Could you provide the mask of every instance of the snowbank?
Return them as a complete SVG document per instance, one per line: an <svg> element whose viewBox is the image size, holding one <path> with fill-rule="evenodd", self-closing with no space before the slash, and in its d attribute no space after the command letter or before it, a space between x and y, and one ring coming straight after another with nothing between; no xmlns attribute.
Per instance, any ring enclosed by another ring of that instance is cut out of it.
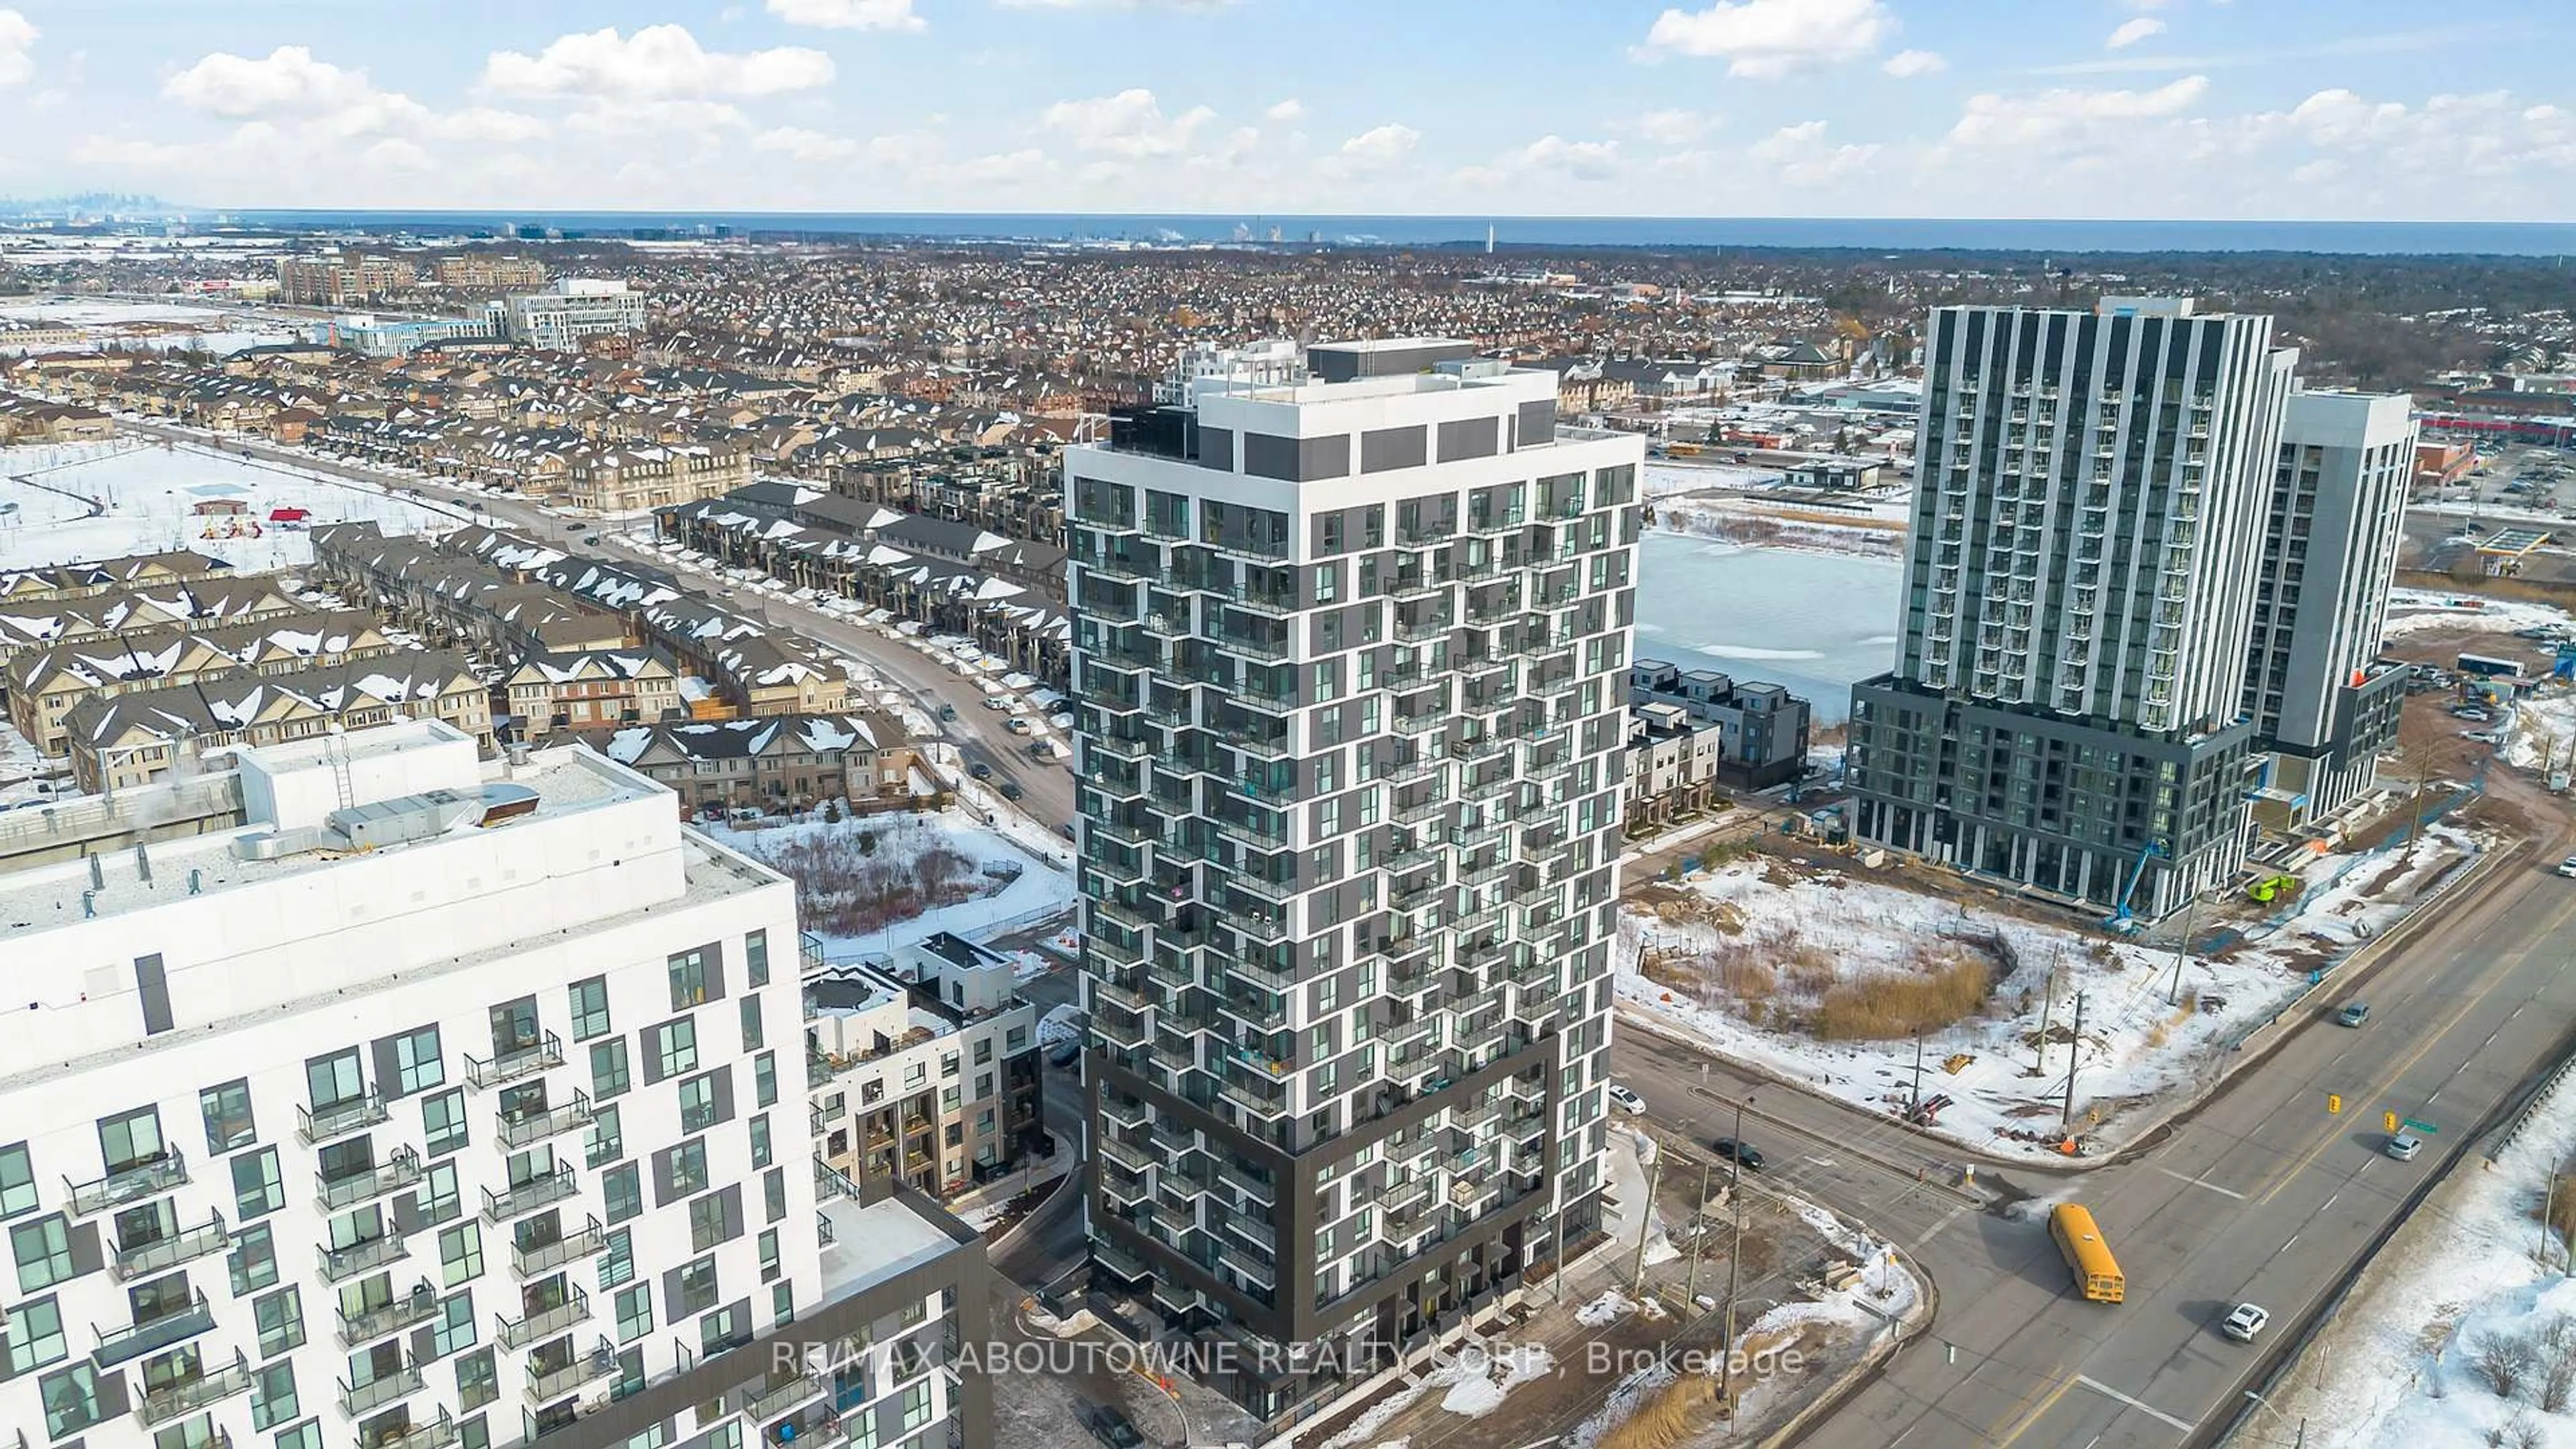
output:
<svg viewBox="0 0 2576 1449"><path fill-rule="evenodd" d="M981 883L1011 877L997 889L961 903L933 907L887 928L851 934L819 933L826 956L837 961L877 955L943 931L978 940L1071 907L1074 889L1068 876L1028 854L1010 837L953 808L942 812L864 817L829 823L816 819L769 827L707 826L730 845L766 862L776 862L792 844L869 833L878 837L875 859L897 866L938 850L952 851L970 861L969 876Z"/></svg>

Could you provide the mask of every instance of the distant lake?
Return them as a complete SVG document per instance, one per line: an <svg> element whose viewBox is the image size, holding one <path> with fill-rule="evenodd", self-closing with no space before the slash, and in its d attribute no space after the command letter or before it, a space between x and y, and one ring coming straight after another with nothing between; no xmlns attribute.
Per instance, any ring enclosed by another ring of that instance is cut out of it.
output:
<svg viewBox="0 0 2576 1449"><path fill-rule="evenodd" d="M1893 667L1903 565L1896 561L1743 546L1649 529L1641 545L1636 657L1721 671L1736 679L1775 682L1810 700L1818 723L1840 722L1848 715L1850 684Z"/></svg>

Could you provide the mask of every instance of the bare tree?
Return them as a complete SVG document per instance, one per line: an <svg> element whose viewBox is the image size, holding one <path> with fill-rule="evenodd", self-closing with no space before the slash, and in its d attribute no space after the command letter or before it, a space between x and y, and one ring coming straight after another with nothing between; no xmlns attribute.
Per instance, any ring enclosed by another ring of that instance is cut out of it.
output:
<svg viewBox="0 0 2576 1449"><path fill-rule="evenodd" d="M2442 749L2453 737L2440 718L2428 707L2407 708L2401 703L2395 749L2403 775L2412 782L2406 839L2412 845L2421 828L2426 788Z"/></svg>
<svg viewBox="0 0 2576 1449"><path fill-rule="evenodd" d="M2502 1330L2480 1333L2470 1346L2470 1367L2500 1399L2512 1400L2537 1367L2538 1351L2528 1339Z"/></svg>

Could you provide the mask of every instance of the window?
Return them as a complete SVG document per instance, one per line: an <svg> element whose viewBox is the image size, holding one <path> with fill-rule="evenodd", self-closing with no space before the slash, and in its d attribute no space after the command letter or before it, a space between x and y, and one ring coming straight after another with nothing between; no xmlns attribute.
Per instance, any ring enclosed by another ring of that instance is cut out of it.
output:
<svg viewBox="0 0 2576 1449"><path fill-rule="evenodd" d="M574 1039L578 1041L605 1034L611 1025L604 977L594 977L574 983L568 988Z"/></svg>
<svg viewBox="0 0 2576 1449"><path fill-rule="evenodd" d="M931 1385L924 1381L905 1388L902 1397L902 1428L907 1431L923 1426L929 1422L933 1407Z"/></svg>
<svg viewBox="0 0 2576 1449"><path fill-rule="evenodd" d="M662 1078L677 1076L694 1070L698 1064L693 1019L684 1017L653 1029L654 1047Z"/></svg>
<svg viewBox="0 0 2576 1449"><path fill-rule="evenodd" d="M199 1096L209 1153L219 1155L250 1144L257 1138L247 1080L237 1079L221 1085L202 1089Z"/></svg>
<svg viewBox="0 0 2576 1449"><path fill-rule="evenodd" d="M680 1130L686 1133L703 1132L715 1123L717 1110L716 1075L709 1074L682 1081L679 1088L680 1114Z"/></svg>
<svg viewBox="0 0 2576 1449"><path fill-rule="evenodd" d="M753 1169L765 1168L770 1164L772 1151L769 1121L765 1114L751 1119L748 1126Z"/></svg>
<svg viewBox="0 0 2576 1449"><path fill-rule="evenodd" d="M498 1397L497 1376L493 1351L487 1348L461 1357L455 1363L460 1410L470 1411L495 1401Z"/></svg>
<svg viewBox="0 0 2576 1449"><path fill-rule="evenodd" d="M428 1155L437 1156L458 1150L468 1144L468 1130L462 1088L422 1098L424 1138Z"/></svg>
<svg viewBox="0 0 2576 1449"><path fill-rule="evenodd" d="M22 1292L30 1293L74 1277L65 1220L57 1215L12 1228L10 1234L18 1284Z"/></svg>
<svg viewBox="0 0 2576 1449"><path fill-rule="evenodd" d="M773 1284L772 1295L774 1325L783 1327L794 1320L794 1291L792 1282L783 1281Z"/></svg>
<svg viewBox="0 0 2576 1449"><path fill-rule="evenodd" d="M674 1320L693 1316L714 1306L717 1296L717 1280L715 1260L711 1257L703 1257L684 1265L678 1270L676 1284L677 1295L669 1310Z"/></svg>
<svg viewBox="0 0 2576 1449"><path fill-rule="evenodd" d="M38 1399L44 1407L47 1433L57 1440L101 1421L101 1411L95 1371L88 1362L80 1362L39 1379Z"/></svg>
<svg viewBox="0 0 2576 1449"><path fill-rule="evenodd" d="M113 1117L100 1119L97 1125L106 1172L112 1174L163 1160L166 1152L157 1117L157 1108L147 1107Z"/></svg>
<svg viewBox="0 0 2576 1449"><path fill-rule="evenodd" d="M282 1208L285 1200L277 1148L267 1147L231 1159L231 1170L236 1199L236 1220L246 1222Z"/></svg>
<svg viewBox="0 0 2576 1449"><path fill-rule="evenodd" d="M431 1325L435 1357L442 1357L474 1346L476 1338L470 1290L457 1293L441 1301L441 1314Z"/></svg>
<svg viewBox="0 0 2576 1449"><path fill-rule="evenodd" d="M973 1062L979 1066L989 1065L993 1058L993 1040L987 1035L976 1039L973 1048Z"/></svg>
<svg viewBox="0 0 2576 1449"><path fill-rule="evenodd" d="M708 989L705 950L701 949L669 956L668 963L671 1009L675 1012L683 1011L708 1001Z"/></svg>
<svg viewBox="0 0 2576 1449"><path fill-rule="evenodd" d="M364 1084L359 1050L353 1047L336 1053L307 1060L308 1092L312 1111L317 1115L341 1105L355 1101L364 1095Z"/></svg>
<svg viewBox="0 0 2576 1449"><path fill-rule="evenodd" d="M645 1284L617 1292L615 1300L618 1341L622 1344L635 1342L651 1332L654 1326L650 1284Z"/></svg>
<svg viewBox="0 0 2576 1449"><path fill-rule="evenodd" d="M234 1248L228 1258L232 1290L236 1297L246 1297L256 1290L276 1285L279 1276L274 1253L272 1231L268 1224L259 1224L238 1229L233 1234Z"/></svg>
<svg viewBox="0 0 2576 1449"><path fill-rule="evenodd" d="M605 1292L632 1280L634 1274L630 1230L621 1229L605 1235L605 1250L599 1266L600 1291Z"/></svg>
<svg viewBox="0 0 2576 1449"><path fill-rule="evenodd" d="M295 1416L299 1407L294 1375L294 1361L287 1357L256 1370L252 1378L252 1422L255 1429L271 1429Z"/></svg>
<svg viewBox="0 0 2576 1449"><path fill-rule="evenodd" d="M28 1146L22 1142L0 1148L0 1219L32 1211L37 1206L38 1198Z"/></svg>
<svg viewBox="0 0 2576 1449"><path fill-rule="evenodd" d="M604 1101L628 1091L631 1084L627 1040L620 1036L592 1044L590 1051L593 1082L592 1095L595 1101Z"/></svg>
<svg viewBox="0 0 2576 1449"><path fill-rule="evenodd" d="M674 1196L686 1196L703 1190L708 1184L707 1153L703 1139L690 1139L673 1148L669 1161L672 1188Z"/></svg>
<svg viewBox="0 0 2576 1449"><path fill-rule="evenodd" d="M639 1215L644 1210L639 1171L637 1164L629 1163L604 1171L600 1177L607 1221L612 1224L626 1221Z"/></svg>
<svg viewBox="0 0 2576 1449"><path fill-rule="evenodd" d="M531 996L492 1006L487 1013L495 1058L507 1056L540 1044L542 1035L539 1027L535 999Z"/></svg>
<svg viewBox="0 0 2576 1449"><path fill-rule="evenodd" d="M55 1300L50 1297L24 1303L0 1317L7 1333L8 1365L12 1376L23 1374L66 1357L67 1349L60 1313Z"/></svg>
<svg viewBox="0 0 2576 1449"><path fill-rule="evenodd" d="M778 1086L775 1052L762 1052L755 1059L755 1070L756 1104L764 1110L777 1104L778 1097Z"/></svg>
<svg viewBox="0 0 2576 1449"><path fill-rule="evenodd" d="M441 1086L445 1080L438 1027L433 1024L395 1038L395 1051L399 1089L405 1095Z"/></svg>
<svg viewBox="0 0 2576 1449"><path fill-rule="evenodd" d="M722 1194L710 1193L689 1202L688 1209L693 1252L709 1253L726 1239L726 1219Z"/></svg>
<svg viewBox="0 0 2576 1449"><path fill-rule="evenodd" d="M731 1305L702 1319L699 1326L703 1354L711 1358L730 1346L748 1340L743 1330L744 1305Z"/></svg>
<svg viewBox="0 0 2576 1449"><path fill-rule="evenodd" d="M765 1045L764 1028L761 1009L762 999L756 995L744 995L739 1002L739 1017L744 1052L760 1050Z"/></svg>
<svg viewBox="0 0 2576 1449"><path fill-rule="evenodd" d="M457 1167L453 1162L441 1162L430 1167L425 1175L425 1185L420 1201L420 1219L424 1226L447 1222L461 1215L462 1204Z"/></svg>
<svg viewBox="0 0 2576 1449"><path fill-rule="evenodd" d="M760 1273L764 1280L772 1279L780 1268L780 1239L778 1229L772 1228L762 1231L757 1241Z"/></svg>
<svg viewBox="0 0 2576 1449"><path fill-rule="evenodd" d="M745 939L745 953L748 987L754 989L766 986L769 980L769 964L767 934L765 928L748 932Z"/></svg>
<svg viewBox="0 0 2576 1449"><path fill-rule="evenodd" d="M254 1313L261 1358L272 1358L301 1346L306 1340L300 1307L300 1290L293 1285L254 1299Z"/></svg>
<svg viewBox="0 0 2576 1449"><path fill-rule="evenodd" d="M483 1270L483 1259L478 1223L468 1221L440 1230L438 1241L444 1286L453 1287L479 1277Z"/></svg>
<svg viewBox="0 0 2576 1449"><path fill-rule="evenodd" d="M586 1166L596 1169L623 1155L620 1109L614 1105L597 1108L586 1138Z"/></svg>
<svg viewBox="0 0 2576 1449"><path fill-rule="evenodd" d="M773 1167L764 1176L764 1193L767 1222L774 1223L784 1220L786 1214L786 1197L784 1169Z"/></svg>

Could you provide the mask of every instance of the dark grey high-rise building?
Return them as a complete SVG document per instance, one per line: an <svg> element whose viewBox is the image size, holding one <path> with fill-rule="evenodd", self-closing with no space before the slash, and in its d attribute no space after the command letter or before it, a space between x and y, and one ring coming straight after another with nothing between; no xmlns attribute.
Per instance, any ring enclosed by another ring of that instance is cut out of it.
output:
<svg viewBox="0 0 2576 1449"><path fill-rule="evenodd" d="M1854 687L1849 756L1856 833L1867 839L2104 907L2119 905L2134 873L2138 914L2158 915L2232 875L2245 854L2244 805L2259 735L2244 707L2246 663L2294 353L2273 346L2268 316L2197 314L2188 300L2107 298L2093 312L1956 306L1935 311L1929 325L1917 479L1897 669Z"/></svg>

